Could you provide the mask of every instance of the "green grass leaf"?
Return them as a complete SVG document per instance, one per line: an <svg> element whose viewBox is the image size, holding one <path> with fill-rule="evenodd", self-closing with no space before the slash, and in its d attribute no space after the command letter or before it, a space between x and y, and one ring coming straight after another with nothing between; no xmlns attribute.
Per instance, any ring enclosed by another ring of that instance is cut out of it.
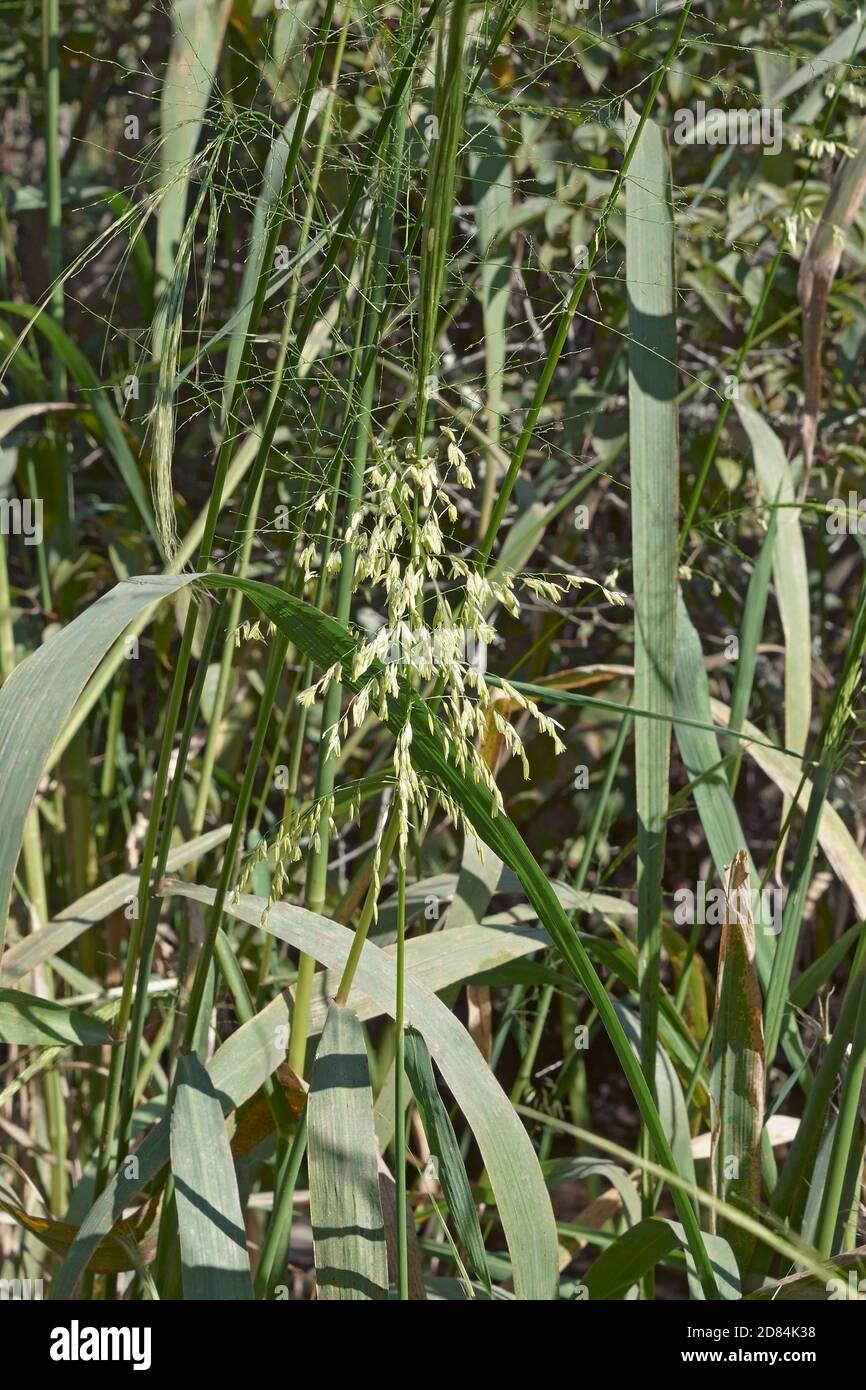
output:
<svg viewBox="0 0 866 1390"><path fill-rule="evenodd" d="M429 1054L422 1035L412 1028L406 1032L405 1065L429 1147L438 1164L437 1176L449 1208L449 1213L472 1268L484 1287L491 1292L486 1253L475 1204L460 1151L450 1118L438 1090Z"/></svg>
<svg viewBox="0 0 866 1390"><path fill-rule="evenodd" d="M0 1043L27 1046L53 1047L59 1044L76 1044L82 1046L100 1046L116 1042L107 1025L99 1019L64 1005L15 990L0 988Z"/></svg>
<svg viewBox="0 0 866 1390"><path fill-rule="evenodd" d="M171 1163L175 1186L184 1294L186 1299L205 1300L252 1301L253 1295L242 1210L222 1107L210 1076L194 1053L179 1059L177 1089L171 1116Z"/></svg>
<svg viewBox="0 0 866 1390"><path fill-rule="evenodd" d="M743 402L738 402L738 413L751 443L756 472L764 501L769 505L779 502L777 535L773 552L773 570L775 589L785 639L785 682L784 721L786 747L795 752L804 752L808 738L812 704L811 687L811 637L808 570L799 512L792 504L795 499L793 480L781 441L757 411Z"/></svg>
<svg viewBox="0 0 866 1390"><path fill-rule="evenodd" d="M699 729L677 721L676 732L680 753L690 778L697 783L692 792L719 882L724 883L726 868L746 842L738 814L722 764L722 755L716 735L709 729ZM710 725L712 721L709 691L700 639L681 596L677 636L677 662L674 710L677 716L683 715ZM758 962L762 981L766 986L772 962L773 940L762 928L773 924L760 922L757 935ZM750 874L756 879L754 863L749 859Z"/></svg>
<svg viewBox="0 0 866 1390"><path fill-rule="evenodd" d="M16 667L0 689L0 837L0 945L2 949L11 884L21 844L24 823L49 754L85 684L109 648L143 610L189 583L189 576L154 576L124 582L110 591Z"/></svg>
<svg viewBox="0 0 866 1390"><path fill-rule="evenodd" d="M626 279L628 302L628 379L633 591L634 595L634 704L664 717L672 714L676 656L677 544L679 472L673 203L667 136L652 120L645 121L628 177L626 212ZM662 887L669 794L671 728L664 720L637 720L635 727L635 770L637 819L638 957L641 1067L650 1090L655 1093L662 930ZM637 135L638 114L626 105L626 137L630 145ZM644 1212L650 1215L654 1197L644 1179Z"/></svg>
<svg viewBox="0 0 866 1390"><path fill-rule="evenodd" d="M165 281L170 275L185 223L192 159L198 144L220 57L233 0L173 0L171 7L173 34L160 103L161 142L160 147L160 170L162 193L157 216L156 253L156 271L160 281Z"/></svg>
<svg viewBox="0 0 866 1390"><path fill-rule="evenodd" d="M582 1279L590 1301L619 1299L646 1274L674 1251L688 1248L682 1227L678 1223L659 1217L649 1217L627 1230L597 1257ZM708 1237L707 1242L722 1297L732 1299L740 1298L740 1285L735 1262L728 1243L719 1237Z"/></svg>
<svg viewBox="0 0 866 1390"><path fill-rule="evenodd" d="M749 583L738 643L738 653L730 713L729 727L739 733L748 714L756 668L758 648L763 632L765 613L777 533L779 512L773 510L768 529ZM732 787L735 783L731 777Z"/></svg>
<svg viewBox="0 0 866 1390"><path fill-rule="evenodd" d="M170 1120L163 1119L147 1132L135 1149L136 1165L122 1164L92 1205L81 1225L52 1287L52 1299L62 1301L72 1297L79 1279L96 1248L117 1222L121 1214L170 1161ZM285 1058L285 1047L278 1044L279 1031L288 1028L289 1014L284 996L280 995L263 1010L242 1026L217 1050L206 1069L224 1115L250 1099Z"/></svg>
<svg viewBox="0 0 866 1390"><path fill-rule="evenodd" d="M307 1106L309 1187L318 1298L327 1301L384 1299L388 1290L388 1262L379 1186L377 1146L373 1124L373 1102L363 1028L352 1008L331 1004L317 1051Z"/></svg>

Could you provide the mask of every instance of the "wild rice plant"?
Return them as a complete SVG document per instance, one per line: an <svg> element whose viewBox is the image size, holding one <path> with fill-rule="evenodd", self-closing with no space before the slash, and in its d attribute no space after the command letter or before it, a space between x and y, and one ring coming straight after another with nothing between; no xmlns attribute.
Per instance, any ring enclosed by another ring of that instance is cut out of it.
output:
<svg viewBox="0 0 866 1390"><path fill-rule="evenodd" d="M442 0L366 7L334 0L110 0L104 11L23 0L6 48L0 248L0 1128L0 1280L39 1278L56 1300L755 1300L858 1296L863 1257L866 878L859 723L866 642L861 433L864 144L859 72L866 22L832 12L772 17L752 3L638 11Z"/></svg>

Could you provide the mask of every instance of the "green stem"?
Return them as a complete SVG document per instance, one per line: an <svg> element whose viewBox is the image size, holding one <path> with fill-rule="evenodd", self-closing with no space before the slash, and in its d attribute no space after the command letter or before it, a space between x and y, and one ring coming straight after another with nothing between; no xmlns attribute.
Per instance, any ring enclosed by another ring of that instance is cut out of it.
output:
<svg viewBox="0 0 866 1390"><path fill-rule="evenodd" d="M370 884L364 904L342 974L335 999L336 1004L345 1006L348 1002L349 996L357 968L374 914L377 894L375 882ZM387 866L393 853L399 828L399 818L395 809L391 811L381 843L380 863Z"/></svg>
<svg viewBox="0 0 866 1390"><path fill-rule="evenodd" d="M271 1296L284 1268L290 1246L294 1196L298 1173L306 1151L307 1135L307 1115L305 1110L300 1119L282 1169L278 1175L274 1190L274 1205L264 1244L255 1282L255 1292L258 1299Z"/></svg>
<svg viewBox="0 0 866 1390"><path fill-rule="evenodd" d="M398 863L396 977L394 1085L394 1147L395 1153L396 1253L398 1298L402 1301L408 1301L408 1231L406 1201L406 1099L404 998L405 988L405 898L406 884L405 851L401 845Z"/></svg>
<svg viewBox="0 0 866 1390"><path fill-rule="evenodd" d="M47 233L47 257L49 277L51 284L48 311L53 322L62 329L64 320L61 165L59 145L60 95L60 0L42 0L45 122ZM60 480L60 536L63 549L68 555L72 546L70 480L66 442L52 427L53 458ZM66 400L66 370L60 353L52 346L51 355L51 379L52 399L58 402Z"/></svg>
<svg viewBox="0 0 866 1390"><path fill-rule="evenodd" d="M828 1258L837 1252L837 1240L843 1233L851 1200L841 1213L844 1218L840 1224L840 1209L842 1205L846 1178L860 1123L860 1108L863 1078L866 1070L866 989L861 989L856 1023L850 1054L847 1061L840 1105L836 1123L815 1244L821 1255Z"/></svg>

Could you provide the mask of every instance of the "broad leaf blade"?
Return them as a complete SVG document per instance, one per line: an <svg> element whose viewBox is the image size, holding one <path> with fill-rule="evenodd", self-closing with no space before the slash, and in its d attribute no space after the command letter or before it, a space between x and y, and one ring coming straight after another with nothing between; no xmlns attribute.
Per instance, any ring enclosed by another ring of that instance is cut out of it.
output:
<svg viewBox="0 0 866 1390"><path fill-rule="evenodd" d="M118 1222L112 1231L94 1250L88 1268L92 1272L115 1273L142 1268L153 1259L156 1248L156 1231L147 1229L147 1222L124 1221ZM70 1222L39 1216L25 1210L16 1203L0 1199L0 1209L18 1225L59 1256L65 1256L78 1236L79 1228Z"/></svg>
<svg viewBox="0 0 866 1390"><path fill-rule="evenodd" d="M11 886L26 817L49 754L84 685L108 649L143 610L191 582L189 576L157 576L125 581L100 598L87 612L64 628L13 670L0 691L0 786L2 790L2 813L0 817L0 950L2 945Z"/></svg>
<svg viewBox="0 0 866 1390"><path fill-rule="evenodd" d="M253 1294L243 1219L235 1174L221 1103L208 1073L193 1053L179 1062L177 1091L171 1118L171 1160L175 1189L185 1299L240 1301L251 1301Z"/></svg>
<svg viewBox="0 0 866 1390"><path fill-rule="evenodd" d="M785 746L800 754L805 750L811 715L811 636L808 570L799 512L794 505L794 488L790 470L781 442L759 413L743 402L738 402L738 413L751 443L757 476L765 502L780 504L777 538L773 553L773 569L775 588L785 639Z"/></svg>
<svg viewBox="0 0 866 1390"><path fill-rule="evenodd" d="M688 1249L682 1225L659 1217L649 1217L630 1228L600 1254L583 1277L590 1301L621 1299L628 1289L675 1250ZM707 1243L722 1298L740 1299L740 1286L736 1265L729 1244L719 1237L707 1237Z"/></svg>
<svg viewBox="0 0 866 1390"><path fill-rule="evenodd" d="M629 321L629 424L635 656L634 704L665 717L672 715L676 657L676 641L679 474L673 212L669 155L664 132L649 119L645 125L629 172L626 223L626 275ZM669 792L670 724L660 720L637 720L635 728L635 765L638 830L638 928L642 1066L649 1086L654 1087L661 938L661 886ZM639 119L632 108L626 107L627 142L633 141Z"/></svg>
<svg viewBox="0 0 866 1390"><path fill-rule="evenodd" d="M385 1299L388 1288L387 1252L379 1188L378 1157L373 1121L373 1105L364 1032L354 1010L334 1004L330 1008L316 1055L307 1107L310 1202L318 1295L324 1301Z"/></svg>
<svg viewBox="0 0 866 1390"><path fill-rule="evenodd" d="M58 1045L100 1046L116 1042L105 1022L81 1011L19 991L0 988L0 1043L27 1046L54 1047Z"/></svg>
<svg viewBox="0 0 866 1390"><path fill-rule="evenodd" d="M171 7L173 34L160 104L161 138L160 151L162 194L157 217L156 268L158 277L163 281L170 274L185 220L192 159L198 143L232 5L231 0L175 0Z"/></svg>

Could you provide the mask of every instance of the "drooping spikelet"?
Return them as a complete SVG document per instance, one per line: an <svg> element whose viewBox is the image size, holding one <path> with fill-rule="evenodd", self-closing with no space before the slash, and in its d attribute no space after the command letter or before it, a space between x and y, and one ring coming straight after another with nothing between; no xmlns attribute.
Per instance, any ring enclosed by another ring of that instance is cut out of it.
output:
<svg viewBox="0 0 866 1390"><path fill-rule="evenodd" d="M297 698L304 709L321 699L334 682L348 683L355 690L339 720L322 732L328 756L338 757L351 724L357 729L372 711L385 723L403 693L424 688L430 694L424 705L430 730L435 731L453 765L489 790L492 815L505 809L494 773L481 751L491 726L529 778L529 763L520 733L507 717L510 709L521 710L552 743L557 754L566 751L555 722L505 680L492 687L485 679L487 646L496 638L491 616L499 606L516 618L520 613L517 585L544 602L559 603L569 590L595 584L609 602L623 604L624 598L612 587L578 575L520 576L505 571L487 574L461 556L449 554L446 535L458 516L448 487L473 487L472 475L452 430L444 429L446 461L442 469L434 454L418 458L412 445L380 445L366 474L364 497L343 530L343 543L353 553L353 590L381 591L386 616L379 627L360 641L346 670L338 661ZM407 854L410 823L426 814L435 798L454 822L474 834L453 798L443 788L424 785L412 762L413 727L408 717L397 732L391 765L401 856ZM331 804L316 803L302 816L291 810L270 847L276 861L272 897L278 897L290 866L299 859L302 836L315 848L321 817L334 811ZM311 546L303 554L306 580L316 580ZM376 852L371 880L376 884L383 869Z"/></svg>

